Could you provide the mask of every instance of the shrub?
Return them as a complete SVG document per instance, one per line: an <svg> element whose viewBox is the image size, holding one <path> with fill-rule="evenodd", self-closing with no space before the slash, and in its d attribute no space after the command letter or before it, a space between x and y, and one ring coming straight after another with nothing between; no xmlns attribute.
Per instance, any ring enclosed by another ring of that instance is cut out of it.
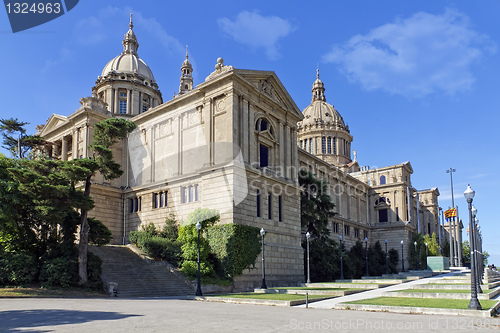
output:
<svg viewBox="0 0 500 333"><path fill-rule="evenodd" d="M156 260L166 260L173 264L177 266L182 259L181 246L179 242L175 240L174 241L164 238L155 236L145 239L142 249L147 255Z"/></svg>
<svg viewBox="0 0 500 333"><path fill-rule="evenodd" d="M0 285L5 286L28 286L35 280L38 274L38 266L34 257L34 256L24 253L5 253L0 258Z"/></svg>
<svg viewBox="0 0 500 333"><path fill-rule="evenodd" d="M249 268L255 265L256 258L261 251L260 243L259 228L244 225L232 224L227 224L223 225L217 225L207 228L206 235L211 253L213 253L215 272L222 278L232 278L243 273L244 269Z"/></svg>
<svg viewBox="0 0 500 333"><path fill-rule="evenodd" d="M159 234L159 236L170 240L177 240L178 236L178 223L175 218L176 217L172 214L166 219L165 224L162 230Z"/></svg>
<svg viewBox="0 0 500 333"><path fill-rule="evenodd" d="M88 218L88 222L90 227L89 236L89 244L93 244L99 246L105 245L109 243L113 239L111 231L100 221L96 219L92 218Z"/></svg>
<svg viewBox="0 0 500 333"><path fill-rule="evenodd" d="M56 257L54 258L50 258L43 262L40 274L40 280L42 287L58 287L67 288L77 286L79 281L78 268L78 262L76 257Z"/></svg>

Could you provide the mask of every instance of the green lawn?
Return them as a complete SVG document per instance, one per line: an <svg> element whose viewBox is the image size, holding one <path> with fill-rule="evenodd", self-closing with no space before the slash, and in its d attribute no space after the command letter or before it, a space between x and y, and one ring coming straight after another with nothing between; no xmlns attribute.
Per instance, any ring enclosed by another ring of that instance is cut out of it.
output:
<svg viewBox="0 0 500 333"><path fill-rule="evenodd" d="M60 297L64 298L65 297L70 298L79 297L83 298L88 297L101 297L108 296L104 292L98 291L92 291L81 289L55 289L35 288L31 287L29 288L0 288L0 298L5 297Z"/></svg>
<svg viewBox="0 0 500 333"><path fill-rule="evenodd" d="M468 309L469 300L436 299L407 298L393 297L382 297L378 298L347 302L344 304L362 304L373 305L392 306L415 307L437 308L452 309ZM480 304L485 311L493 306L498 302L495 300L481 300Z"/></svg>
<svg viewBox="0 0 500 333"><path fill-rule="evenodd" d="M306 296L305 295L291 294L277 294L255 293L239 293L235 294L224 294L210 295L210 297L219 297L236 298L253 299L276 300L290 301L299 300L305 300ZM320 298L324 297L323 295L319 295L315 298ZM313 296L308 298L313 300Z"/></svg>
<svg viewBox="0 0 500 333"><path fill-rule="evenodd" d="M364 289L356 288L332 288L308 287L280 287L278 288L273 288L271 289L286 290L310 290L329 291L349 291L358 290L362 290Z"/></svg>
<svg viewBox="0 0 500 333"><path fill-rule="evenodd" d="M472 292L470 290L462 289L408 289L404 290L399 290L395 292L409 292L428 293L468 293ZM484 294L492 292L494 290L483 290Z"/></svg>

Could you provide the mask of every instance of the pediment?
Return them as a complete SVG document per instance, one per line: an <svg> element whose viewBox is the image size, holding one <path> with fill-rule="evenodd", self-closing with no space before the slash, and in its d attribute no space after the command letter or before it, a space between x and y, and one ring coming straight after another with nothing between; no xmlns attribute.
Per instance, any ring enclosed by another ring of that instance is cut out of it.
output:
<svg viewBox="0 0 500 333"><path fill-rule="evenodd" d="M66 116L59 115L55 114L53 114L48 120L46 124L43 128L39 134L43 137L43 136L57 128L62 126L68 123L68 120Z"/></svg>
<svg viewBox="0 0 500 333"><path fill-rule="evenodd" d="M275 73L270 71L239 70L235 69L235 73L241 78L247 82L264 95L268 97L276 103L280 105L285 109L290 111L295 116L301 120L303 119L302 113L281 82Z"/></svg>

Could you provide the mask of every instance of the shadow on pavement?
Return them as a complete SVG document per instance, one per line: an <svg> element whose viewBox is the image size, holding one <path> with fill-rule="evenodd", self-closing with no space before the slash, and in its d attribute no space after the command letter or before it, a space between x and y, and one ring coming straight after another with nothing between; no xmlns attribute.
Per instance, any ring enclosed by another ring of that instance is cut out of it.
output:
<svg viewBox="0 0 500 333"><path fill-rule="evenodd" d="M35 310L15 310L0 312L0 332L35 332L39 333L50 332L53 330L36 329L37 327L65 325L72 324L78 324L95 321L104 321L117 320L125 318L139 316L134 314L126 314L114 312L90 311L80 311L56 309L39 309Z"/></svg>

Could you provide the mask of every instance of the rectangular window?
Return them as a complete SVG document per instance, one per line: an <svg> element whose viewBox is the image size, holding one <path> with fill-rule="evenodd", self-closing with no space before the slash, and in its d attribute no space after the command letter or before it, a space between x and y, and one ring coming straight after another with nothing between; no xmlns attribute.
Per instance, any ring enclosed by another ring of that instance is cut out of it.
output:
<svg viewBox="0 0 500 333"><path fill-rule="evenodd" d="M257 190L256 195L256 203L257 217L258 217L262 216L260 215L261 207L260 202L261 204L260 192L261 191Z"/></svg>
<svg viewBox="0 0 500 333"><path fill-rule="evenodd" d="M268 219L272 219L272 194L270 193L268 193Z"/></svg>
<svg viewBox="0 0 500 333"><path fill-rule="evenodd" d="M379 222L388 222L388 209L379 209L378 214L379 212Z"/></svg>
<svg viewBox="0 0 500 333"><path fill-rule="evenodd" d="M313 144L313 140L312 137L309 141L309 151L310 153L314 153L313 148L314 150Z"/></svg>
<svg viewBox="0 0 500 333"><path fill-rule="evenodd" d="M187 192L187 188L185 187L181 187L181 202L183 203L187 203L188 201Z"/></svg>
<svg viewBox="0 0 500 333"><path fill-rule="evenodd" d="M261 168L266 167L269 165L269 148L266 146L262 144L260 144L260 166Z"/></svg>
<svg viewBox="0 0 500 333"><path fill-rule="evenodd" d="M333 233L337 233L338 235L339 231L339 224L334 222L332 224L332 229Z"/></svg>
<svg viewBox="0 0 500 333"><path fill-rule="evenodd" d="M194 200L194 188L193 186L189 186L189 202L193 202Z"/></svg>
<svg viewBox="0 0 500 333"><path fill-rule="evenodd" d="M153 208L158 208L159 206L159 198L158 193L153 193Z"/></svg>
<svg viewBox="0 0 500 333"><path fill-rule="evenodd" d="M161 192L159 194L159 205L157 206L161 207L164 207L164 194L165 193Z"/></svg>
<svg viewBox="0 0 500 333"><path fill-rule="evenodd" d="M327 144L327 153L330 154L332 153L332 138L330 137L328 137Z"/></svg>
<svg viewBox="0 0 500 333"><path fill-rule="evenodd" d="M349 236L350 234L350 227L346 225L344 225L344 235Z"/></svg>
<svg viewBox="0 0 500 333"><path fill-rule="evenodd" d="M130 213L134 213L140 211L141 211L141 197L137 197L135 198L131 198L129 201L130 209Z"/></svg>
<svg viewBox="0 0 500 333"><path fill-rule="evenodd" d="M119 113L122 114L126 114L127 112L127 101L125 100L120 100L119 103Z"/></svg>
<svg viewBox="0 0 500 333"><path fill-rule="evenodd" d="M360 230L358 228L354 228L354 237L359 238L360 234Z"/></svg>
<svg viewBox="0 0 500 333"><path fill-rule="evenodd" d="M278 199L278 212L279 222L282 222L282 196L279 196Z"/></svg>
<svg viewBox="0 0 500 333"><path fill-rule="evenodd" d="M334 136L332 139L332 154L336 154L336 139Z"/></svg>
<svg viewBox="0 0 500 333"><path fill-rule="evenodd" d="M368 231L364 230L366 231L363 231L363 238L368 238Z"/></svg>
<svg viewBox="0 0 500 333"><path fill-rule="evenodd" d="M322 154L326 154L326 137L322 137Z"/></svg>

